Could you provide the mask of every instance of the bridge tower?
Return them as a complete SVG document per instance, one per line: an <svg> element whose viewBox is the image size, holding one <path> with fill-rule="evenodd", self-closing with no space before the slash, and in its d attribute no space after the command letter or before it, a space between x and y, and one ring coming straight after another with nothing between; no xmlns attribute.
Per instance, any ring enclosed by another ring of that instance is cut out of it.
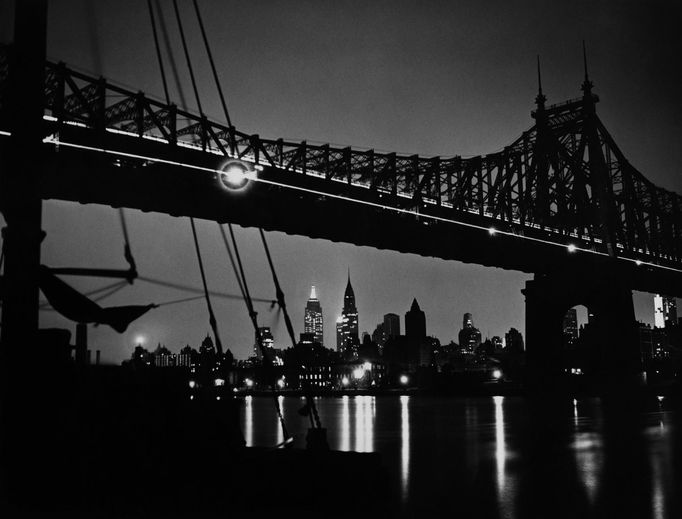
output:
<svg viewBox="0 0 682 519"><path fill-rule="evenodd" d="M592 93L592 83L588 76L585 52L583 47L585 76L582 86L582 103L583 119L582 136L589 173L589 186L595 195L596 205L593 209L595 220L599 222L599 233L612 261L612 268L591 269L587 267L576 267L569 255L567 261L548 273L535 274L522 291L526 301L526 338L528 383L531 388L545 390L554 387L563 377L562 349L563 345L562 318L571 307L582 304L595 316L592 325L593 346L597 350L592 352L594 375L605 382L634 381L641 379L641 357L631 287L631 271L617 264L616 221L610 176L600 141L596 111L597 96ZM548 127L538 65L539 94L536 98L537 109L535 115L538 132L538 175L547 175L547 165L551 160L552 134ZM538 177L539 192L543 185Z"/></svg>

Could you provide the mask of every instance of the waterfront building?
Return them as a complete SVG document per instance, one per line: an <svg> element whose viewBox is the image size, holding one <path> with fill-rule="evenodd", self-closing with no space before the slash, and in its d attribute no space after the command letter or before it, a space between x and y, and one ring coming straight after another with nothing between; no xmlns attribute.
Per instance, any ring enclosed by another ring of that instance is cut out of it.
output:
<svg viewBox="0 0 682 519"><path fill-rule="evenodd" d="M304 333L310 333L314 334L314 340L323 345L323 315L320 302L317 298L316 291L314 284L311 288L311 294L306 304L304 318Z"/></svg>
<svg viewBox="0 0 682 519"><path fill-rule="evenodd" d="M337 352L342 353L343 349L344 342L343 329L343 317L339 316L336 321L336 334Z"/></svg>

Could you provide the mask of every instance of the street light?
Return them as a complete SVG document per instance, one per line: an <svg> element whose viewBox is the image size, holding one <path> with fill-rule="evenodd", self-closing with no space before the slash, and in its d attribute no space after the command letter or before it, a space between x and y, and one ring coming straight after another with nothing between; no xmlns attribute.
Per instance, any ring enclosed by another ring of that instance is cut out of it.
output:
<svg viewBox="0 0 682 519"><path fill-rule="evenodd" d="M408 381L409 383L409 378L405 375L401 375L400 378L400 383L403 385L407 385Z"/></svg>

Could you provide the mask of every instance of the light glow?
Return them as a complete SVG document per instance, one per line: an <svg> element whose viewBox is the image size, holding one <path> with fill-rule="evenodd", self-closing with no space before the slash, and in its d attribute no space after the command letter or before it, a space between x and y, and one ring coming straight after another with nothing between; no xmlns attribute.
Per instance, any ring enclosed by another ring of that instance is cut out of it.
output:
<svg viewBox="0 0 682 519"><path fill-rule="evenodd" d="M499 369L495 369L492 374L493 378L498 379L499 379L502 377L502 373Z"/></svg>
<svg viewBox="0 0 682 519"><path fill-rule="evenodd" d="M573 244L569 244L567 247L568 252L572 253L576 251L577 249L577 247Z"/></svg>
<svg viewBox="0 0 682 519"><path fill-rule="evenodd" d="M365 374L365 373L364 369L360 368L356 368L353 372L353 377L358 380L363 378Z"/></svg>
<svg viewBox="0 0 682 519"><path fill-rule="evenodd" d="M218 379L215 379L214 384L216 386L224 386L225 384L225 380L220 378L216 378Z"/></svg>
<svg viewBox="0 0 682 519"><path fill-rule="evenodd" d="M495 228L494 227L490 227L488 230L489 235L494 236L496 233L497 232Z"/></svg>
<svg viewBox="0 0 682 519"><path fill-rule="evenodd" d="M196 387L196 382L194 380L190 380L189 383L189 387L193 389L194 388Z"/></svg>
<svg viewBox="0 0 682 519"><path fill-rule="evenodd" d="M400 378L400 383L404 385L407 385L408 381L409 383L409 378L405 375L401 375Z"/></svg>
<svg viewBox="0 0 682 519"><path fill-rule="evenodd" d="M349 378L344 376L342 379L342 385L344 386L348 386L349 382Z"/></svg>
<svg viewBox="0 0 682 519"><path fill-rule="evenodd" d="M246 386L250 388L251 387L255 384L254 383L250 378L246 378L245 381L244 380Z"/></svg>

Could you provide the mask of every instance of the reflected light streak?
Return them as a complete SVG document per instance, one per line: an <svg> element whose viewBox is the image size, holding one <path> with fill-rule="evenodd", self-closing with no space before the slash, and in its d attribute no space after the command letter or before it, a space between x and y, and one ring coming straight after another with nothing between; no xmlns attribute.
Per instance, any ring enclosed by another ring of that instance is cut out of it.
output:
<svg viewBox="0 0 682 519"><path fill-rule="evenodd" d="M494 396L493 398L495 406L495 436L496 448L495 452L497 475L497 480L498 492L501 497L504 494L505 486L505 479L506 448L504 426L504 418L503 405L504 397L500 396Z"/></svg>
<svg viewBox="0 0 682 519"><path fill-rule="evenodd" d="M591 506L593 505L598 492L600 461L597 452L600 448L600 442L597 433L589 432L580 432L575 435L575 441L573 448L575 455L577 468Z"/></svg>
<svg viewBox="0 0 682 519"><path fill-rule="evenodd" d="M409 411L409 396L404 395L400 396L401 410L401 494L403 502L406 502L408 497L409 483L410 453L410 434Z"/></svg>
<svg viewBox="0 0 682 519"><path fill-rule="evenodd" d="M341 412L340 419L340 425L339 429L341 437L340 451L350 451L350 424L349 401L349 397L345 394L342 398Z"/></svg>
<svg viewBox="0 0 682 519"><path fill-rule="evenodd" d="M279 418L275 412L276 425L277 435L277 439L276 444L279 445L284 442L284 436L281 422ZM285 415L283 407L284 398L281 394L277 399L280 410L283 416Z"/></svg>
<svg viewBox="0 0 682 519"><path fill-rule="evenodd" d="M246 446L253 446L253 415L252 400L252 396L245 396L245 436Z"/></svg>

